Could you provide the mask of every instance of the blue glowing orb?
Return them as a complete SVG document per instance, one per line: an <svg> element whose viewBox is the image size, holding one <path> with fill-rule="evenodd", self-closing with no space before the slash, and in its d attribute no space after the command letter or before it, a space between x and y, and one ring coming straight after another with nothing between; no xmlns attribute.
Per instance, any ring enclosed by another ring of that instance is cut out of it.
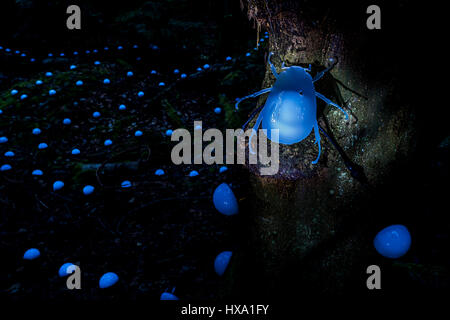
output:
<svg viewBox="0 0 450 320"><path fill-rule="evenodd" d="M66 117L63 121L63 124L66 125L70 125L71 123L71 119L67 118Z"/></svg>
<svg viewBox="0 0 450 320"><path fill-rule="evenodd" d="M220 276L222 276L225 272L229 264L230 260L232 256L232 252L230 251L223 251L225 252L221 252L216 258L214 262L214 264L215 272Z"/></svg>
<svg viewBox="0 0 450 320"><path fill-rule="evenodd" d="M39 135L41 132L42 131L38 128L34 128L32 131L32 134L35 135Z"/></svg>
<svg viewBox="0 0 450 320"><path fill-rule="evenodd" d="M72 273L73 271L69 273L68 268L72 266L76 266L72 263L64 263L60 268L58 272L58 274L60 277L64 277Z"/></svg>
<svg viewBox="0 0 450 320"><path fill-rule="evenodd" d="M119 110L124 111L122 110L126 110L126 106L122 104L122 105L119 106Z"/></svg>
<svg viewBox="0 0 450 320"><path fill-rule="evenodd" d="M119 279L118 275L112 272L107 272L109 273L106 273L100 278L99 283L99 287L102 288L107 288L112 286L117 283Z"/></svg>
<svg viewBox="0 0 450 320"><path fill-rule="evenodd" d="M130 188L132 185L130 181L126 180L122 182L121 185L122 188Z"/></svg>
<svg viewBox="0 0 450 320"><path fill-rule="evenodd" d="M155 175L160 176L164 175L165 174L164 170L160 169L159 169L155 171Z"/></svg>
<svg viewBox="0 0 450 320"><path fill-rule="evenodd" d="M143 132L139 130L138 129L135 133L135 136L138 137L142 136L143 134Z"/></svg>
<svg viewBox="0 0 450 320"><path fill-rule="evenodd" d="M3 136L4 137L0 137L0 143L4 143L8 142L8 138Z"/></svg>
<svg viewBox="0 0 450 320"><path fill-rule="evenodd" d="M163 292L160 297L160 300L179 300L179 298L173 294L168 292Z"/></svg>
<svg viewBox="0 0 450 320"><path fill-rule="evenodd" d="M32 175L37 176L41 176L43 175L43 171L38 169L34 170L33 169Z"/></svg>
<svg viewBox="0 0 450 320"><path fill-rule="evenodd" d="M199 175L198 171L194 170L190 172L189 175L190 177L194 177Z"/></svg>
<svg viewBox="0 0 450 320"><path fill-rule="evenodd" d="M383 256L388 258L395 259L400 257L406 254L410 247L411 243L411 238L410 234L408 230L405 226L401 225L391 225L381 230L376 236L374 240L374 244L376 251Z"/></svg>
<svg viewBox="0 0 450 320"><path fill-rule="evenodd" d="M100 112L97 111L95 112L91 115L95 118L97 118L101 116Z"/></svg>
<svg viewBox="0 0 450 320"><path fill-rule="evenodd" d="M75 148L71 151L72 155L76 155L80 154L80 150L76 148Z"/></svg>
<svg viewBox="0 0 450 320"><path fill-rule="evenodd" d="M93 193L95 189L94 187L90 185L86 185L83 189L83 193L86 195L89 195Z"/></svg>
<svg viewBox="0 0 450 320"><path fill-rule="evenodd" d="M106 79L103 80L103 83L106 84L110 84L110 80L106 78Z"/></svg>
<svg viewBox="0 0 450 320"><path fill-rule="evenodd" d="M39 257L40 257L40 251L38 249L34 248L30 248L24 253L23 258L23 259L28 260L33 260Z"/></svg>
<svg viewBox="0 0 450 320"><path fill-rule="evenodd" d="M225 215L233 215L238 213L238 205L237 200L233 192L230 187L225 183L221 183L215 190L213 196L213 202L216 209L221 213Z"/></svg>
<svg viewBox="0 0 450 320"><path fill-rule="evenodd" d="M8 164L5 164L0 167L0 171L8 171L12 169L12 166Z"/></svg>
<svg viewBox="0 0 450 320"><path fill-rule="evenodd" d="M53 185L53 190L56 191L62 189L64 186L64 182L60 181L55 181Z"/></svg>
<svg viewBox="0 0 450 320"><path fill-rule="evenodd" d="M38 145L38 149L42 149L40 150L48 148L48 145L45 143L41 143Z"/></svg>
<svg viewBox="0 0 450 320"><path fill-rule="evenodd" d="M219 172L222 173L228 170L229 169L225 166L221 166L223 167L220 167Z"/></svg>
<svg viewBox="0 0 450 320"><path fill-rule="evenodd" d="M113 143L112 140L108 139L104 141L104 145L107 146L113 145L111 144Z"/></svg>
<svg viewBox="0 0 450 320"><path fill-rule="evenodd" d="M216 107L214 110L214 111L216 114L220 114L221 112L221 108L220 107Z"/></svg>

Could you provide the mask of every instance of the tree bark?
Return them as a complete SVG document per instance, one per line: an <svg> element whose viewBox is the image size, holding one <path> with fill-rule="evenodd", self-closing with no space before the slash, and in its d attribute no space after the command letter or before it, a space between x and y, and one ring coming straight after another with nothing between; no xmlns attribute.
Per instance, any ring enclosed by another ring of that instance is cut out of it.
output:
<svg viewBox="0 0 450 320"><path fill-rule="evenodd" d="M269 32L269 51L274 52L273 61L279 72L282 60L287 66L312 64L312 75L324 69L331 57L338 62L332 71L315 84L316 90L343 107L351 116L347 122L341 112L318 101L318 120L336 139L349 159L364 169L368 183L362 183L353 178L332 144L322 135L322 157L316 165L311 164L318 152L313 133L302 142L288 146L280 145L280 169L277 175L268 177L259 175L260 165L250 165L252 191L254 196L246 217L250 234L247 248L236 257L230 273L233 278L234 294L260 294L264 296L279 295L280 290L295 286L309 292L341 292L365 284L365 277L356 276L365 273L372 248L372 237L366 233L372 231L373 207L379 200L375 196L388 177L400 167L415 148L414 111L409 101L404 99L397 51L402 45L401 32L398 28L385 33L381 30L368 30L366 26L366 5L344 6L341 2L329 4L318 1L249 0L243 3L250 19L254 19L260 28ZM275 80L268 65L262 88L271 87ZM401 7L389 7L391 11L401 12ZM259 98L258 105L265 103L266 96Z"/></svg>

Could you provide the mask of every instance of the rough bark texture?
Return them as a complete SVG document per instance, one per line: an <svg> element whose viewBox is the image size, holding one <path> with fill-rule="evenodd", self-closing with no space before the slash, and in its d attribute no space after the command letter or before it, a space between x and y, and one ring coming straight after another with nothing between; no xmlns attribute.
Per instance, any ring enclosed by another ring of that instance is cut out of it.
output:
<svg viewBox="0 0 450 320"><path fill-rule="evenodd" d="M371 202L378 201L372 196L375 191L415 148L414 112L408 103L400 99L401 94L397 79L396 61L389 61L389 47L374 51L384 41L366 28L365 21L367 17L364 6L346 9L305 1L251 0L245 3L250 19L254 19L257 25L270 32L270 51L274 52L273 61L279 71L283 60L287 66L312 64L312 75L328 66L328 58L337 58L338 63L331 73L316 83L316 90L344 107L351 116L348 122L339 110L318 102L319 124L326 125L350 159L364 168L370 186L364 186L350 175L341 158L322 134L322 155L318 165L311 164L318 152L313 133L302 142L289 146L280 145L280 170L277 175L268 177L259 176L259 165L249 167L254 197L251 211L253 215L248 220L251 236L248 249L241 258L252 265L249 275L255 279L238 279L252 286L259 282L264 283L263 290L266 295L271 295L293 283L321 292L325 291L338 292L348 289L346 280L353 271L364 273L367 266L354 265L371 246L370 236L363 235L371 218L366 216ZM268 65L262 88L268 88L275 80ZM236 278L240 266L236 265L231 272ZM258 105L265 103L265 96L258 100Z"/></svg>

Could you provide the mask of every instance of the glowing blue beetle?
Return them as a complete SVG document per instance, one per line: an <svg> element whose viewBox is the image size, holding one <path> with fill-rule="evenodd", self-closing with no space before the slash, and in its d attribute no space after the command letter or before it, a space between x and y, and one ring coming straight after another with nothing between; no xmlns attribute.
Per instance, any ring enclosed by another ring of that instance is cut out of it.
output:
<svg viewBox="0 0 450 320"><path fill-rule="evenodd" d="M283 71L278 74L275 67L270 60L273 53L270 53L268 59L271 70L277 80L272 88L267 88L253 94L238 99L235 106L237 110L239 103L245 99L255 97L270 92L265 104L254 112L244 126L245 127L259 110L263 108L257 119L251 136L250 141L262 122L262 128L267 130L267 137L272 140L271 133L271 129L279 129L279 143L290 145L304 140L311 132L314 127L316 142L319 148L319 153L316 159L311 163L316 164L320 158L321 150L320 137L317 119L317 109L316 98L320 98L326 103L338 108L346 115L347 120L349 115L339 106L321 94L315 91L314 82L322 78L324 74L330 70L335 65L333 65L317 74L314 78L307 72L311 72L311 64L308 69L298 66L285 67L283 61L282 67ZM251 152L253 153L251 143L249 143Z"/></svg>

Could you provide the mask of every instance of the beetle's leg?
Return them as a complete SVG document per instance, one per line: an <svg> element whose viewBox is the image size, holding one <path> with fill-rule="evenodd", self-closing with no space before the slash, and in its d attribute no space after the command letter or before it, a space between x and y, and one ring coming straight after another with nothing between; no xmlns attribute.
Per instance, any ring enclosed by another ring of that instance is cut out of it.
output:
<svg viewBox="0 0 450 320"><path fill-rule="evenodd" d="M321 153L321 149L320 134L318 127L317 121L314 126L314 128L316 143L318 144L318 148L319 150L317 158L312 162L312 164L316 164L318 161L320 157Z"/></svg>
<svg viewBox="0 0 450 320"><path fill-rule="evenodd" d="M245 129L248 124L255 116L264 106L264 104L263 104L254 111L252 113L249 118L242 127L242 130L246 131L245 130Z"/></svg>
<svg viewBox="0 0 450 320"><path fill-rule="evenodd" d="M254 126L252 129L252 132L249 138L249 152L253 154L257 153L253 151L252 144L252 140L253 136L257 133L258 127L260 126L262 119L263 112L261 112L258 117Z"/></svg>
<svg viewBox="0 0 450 320"><path fill-rule="evenodd" d="M304 68L305 71L311 72L311 65L310 63L308 68Z"/></svg>
<svg viewBox="0 0 450 320"><path fill-rule="evenodd" d="M319 98L321 99L328 104L332 105L332 106L336 107L342 111L345 115L347 121L349 118L348 113L344 110L338 105L333 102L321 94L317 92L315 92L315 95Z"/></svg>
<svg viewBox="0 0 450 320"><path fill-rule="evenodd" d="M328 67L327 68L320 72L314 77L313 82L313 83L317 81L323 77L325 73L326 73L332 69L337 63L337 60L333 59L333 63Z"/></svg>
<svg viewBox="0 0 450 320"><path fill-rule="evenodd" d="M285 63L283 60L281 67L283 69L287 69L286 65L285 67Z"/></svg>
<svg viewBox="0 0 450 320"><path fill-rule="evenodd" d="M270 59L273 54L273 52L270 52L270 53L268 57L268 62L270 66L272 72L276 79L277 77L278 79L278 74L275 67L272 63Z"/></svg>
<svg viewBox="0 0 450 320"><path fill-rule="evenodd" d="M256 97L260 95L271 91L272 89L272 87L271 87L259 91L250 95L246 96L242 98L238 98L236 103L235 105L235 109L238 110L238 106L240 102L246 99Z"/></svg>

